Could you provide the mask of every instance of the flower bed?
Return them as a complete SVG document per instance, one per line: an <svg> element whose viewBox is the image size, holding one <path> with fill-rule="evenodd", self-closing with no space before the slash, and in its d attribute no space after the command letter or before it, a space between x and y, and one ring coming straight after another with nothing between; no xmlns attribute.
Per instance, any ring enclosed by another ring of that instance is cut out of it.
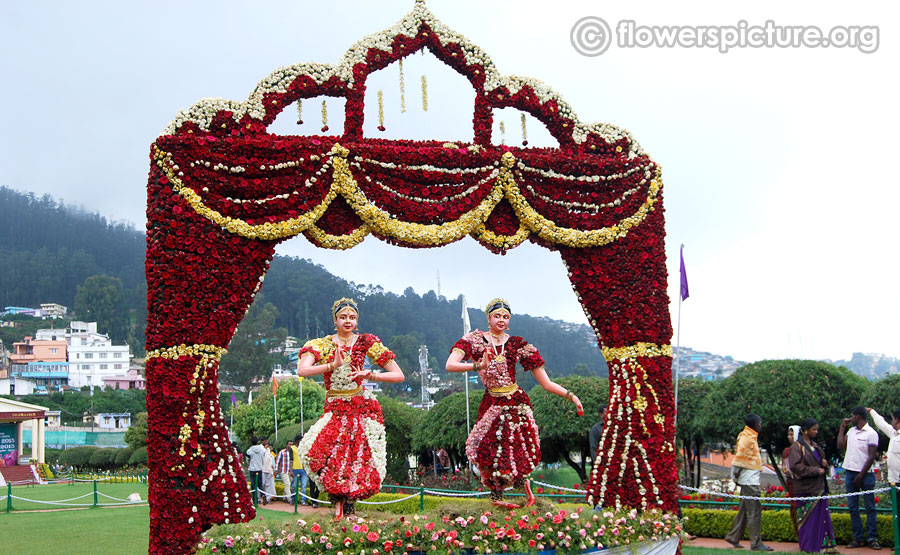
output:
<svg viewBox="0 0 900 555"><path fill-rule="evenodd" d="M355 522L331 523L326 515L276 526L268 525L262 521L217 527L204 534L196 553L251 553L260 555L298 553L377 555L387 553L534 553L550 549L560 554L579 553L589 549L630 545L650 541L661 541L681 537L682 524L675 516L653 510L642 514L634 510L627 512L586 512L580 507L570 510L558 505L555 510L543 512L533 508L513 511L476 510L467 515L459 514L460 502L453 502L438 508L432 514L407 516L384 514L362 517ZM469 502L461 505L488 507L487 503Z"/></svg>

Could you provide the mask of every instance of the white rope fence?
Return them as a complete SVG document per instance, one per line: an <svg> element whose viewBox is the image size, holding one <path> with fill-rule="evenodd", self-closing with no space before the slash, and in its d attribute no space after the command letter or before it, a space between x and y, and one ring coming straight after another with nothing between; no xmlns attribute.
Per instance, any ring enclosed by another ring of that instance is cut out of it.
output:
<svg viewBox="0 0 900 555"><path fill-rule="evenodd" d="M398 499L387 501L377 502L355 501L359 504L370 505L384 505L402 502L420 495L419 493L415 493L408 496Z"/></svg>
<svg viewBox="0 0 900 555"><path fill-rule="evenodd" d="M827 500L869 494L873 494L888 491L890 491L890 487L881 488L870 490L849 493L810 497L760 497L744 496L695 488L679 485L680 488L687 491L736 499L743 499L765 501L809 501L825 499Z"/></svg>
<svg viewBox="0 0 900 555"><path fill-rule="evenodd" d="M537 484L545 487L549 487L557 490L577 493L582 494L586 493L586 490L568 488L542 482L536 480L532 480L532 484Z"/></svg>
<svg viewBox="0 0 900 555"><path fill-rule="evenodd" d="M465 493L447 492L441 492L427 489L423 491L429 495L449 497L474 497L486 495L490 494L490 491L478 492Z"/></svg>

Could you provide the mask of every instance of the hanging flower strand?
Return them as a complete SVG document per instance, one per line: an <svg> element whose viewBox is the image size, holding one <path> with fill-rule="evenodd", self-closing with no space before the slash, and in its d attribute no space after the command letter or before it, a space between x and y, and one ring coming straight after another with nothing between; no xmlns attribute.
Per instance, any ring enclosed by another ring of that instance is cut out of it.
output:
<svg viewBox="0 0 900 555"><path fill-rule="evenodd" d="M522 142L522 146L527 146L528 145L525 113L521 113L521 118Z"/></svg>
<svg viewBox="0 0 900 555"><path fill-rule="evenodd" d="M383 132L385 129L384 122L383 99L383 91L379 90L377 94L378 100L378 113L379 123L378 130Z"/></svg>
<svg viewBox="0 0 900 555"><path fill-rule="evenodd" d="M401 113L406 113L405 94L405 84L403 66L403 57L399 61L399 79L400 97L400 101Z"/></svg>
<svg viewBox="0 0 900 555"><path fill-rule="evenodd" d="M297 125L302 125L303 121L302 116L303 118L302 109L302 99L298 99L297 102L297 108L298 116Z"/></svg>
<svg viewBox="0 0 900 555"><path fill-rule="evenodd" d="M322 123L323 125L321 129L322 132L327 132L329 128L327 124L327 108L326 101L323 99L321 107Z"/></svg>
<svg viewBox="0 0 900 555"><path fill-rule="evenodd" d="M499 126L501 138L501 144L505 145L505 136L506 132L505 129L505 125L503 121L501 121L500 123L499 121Z"/></svg>
<svg viewBox="0 0 900 555"><path fill-rule="evenodd" d="M426 111L428 110L427 81L424 73L421 77L422 102L423 110Z"/></svg>

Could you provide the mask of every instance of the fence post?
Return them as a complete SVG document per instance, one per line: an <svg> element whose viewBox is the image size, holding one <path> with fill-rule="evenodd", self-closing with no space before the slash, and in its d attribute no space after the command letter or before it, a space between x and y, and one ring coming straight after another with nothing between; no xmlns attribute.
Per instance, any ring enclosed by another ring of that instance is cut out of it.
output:
<svg viewBox="0 0 900 555"><path fill-rule="evenodd" d="M7 505L6 512L10 514L12 507L12 484L8 482L7 487L8 485L7 500Z"/></svg>
<svg viewBox="0 0 900 555"><path fill-rule="evenodd" d="M425 507L424 498L425 494L425 490L424 486L420 486L420 512L424 512Z"/></svg>
<svg viewBox="0 0 900 555"><path fill-rule="evenodd" d="M258 505L258 496L257 498L258 490L258 478L257 474L251 474L252 490L252 500L255 507L259 506Z"/></svg>
<svg viewBox="0 0 900 555"><path fill-rule="evenodd" d="M893 525L893 542L894 540L893 550L895 555L900 555L900 521L898 521L898 502L897 489L895 484L891 484L892 523Z"/></svg>
<svg viewBox="0 0 900 555"><path fill-rule="evenodd" d="M96 508L98 505L97 480L96 482L96 478L93 482L93 508Z"/></svg>

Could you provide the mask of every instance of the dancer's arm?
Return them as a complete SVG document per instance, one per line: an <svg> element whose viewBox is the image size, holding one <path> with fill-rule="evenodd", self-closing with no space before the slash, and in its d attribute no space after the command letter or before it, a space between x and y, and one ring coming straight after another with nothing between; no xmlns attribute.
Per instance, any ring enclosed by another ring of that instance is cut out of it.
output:
<svg viewBox="0 0 900 555"><path fill-rule="evenodd" d="M361 370L351 373L350 379L354 380L361 377L370 381L376 382L399 383L404 381L405 377L399 365L392 359L383 366L384 372L376 372L373 370Z"/></svg>
<svg viewBox="0 0 900 555"><path fill-rule="evenodd" d="M298 377L308 377L323 374L339 367L342 361L342 357L339 349L335 349L335 358L332 362L326 363L316 364L314 355L308 352L304 353L298 361L298 366L297 373Z"/></svg>
<svg viewBox="0 0 900 555"><path fill-rule="evenodd" d="M576 406L578 415L582 416L584 412L582 404L579 398L574 393L551 381L543 366L530 370L539 385L549 392L564 398L570 398Z"/></svg>
<svg viewBox="0 0 900 555"><path fill-rule="evenodd" d="M486 350L481 361L472 363L462 362L465 355L461 350L453 350L447 360L445 367L448 372L456 372L477 371L487 366L490 362L489 355Z"/></svg>

